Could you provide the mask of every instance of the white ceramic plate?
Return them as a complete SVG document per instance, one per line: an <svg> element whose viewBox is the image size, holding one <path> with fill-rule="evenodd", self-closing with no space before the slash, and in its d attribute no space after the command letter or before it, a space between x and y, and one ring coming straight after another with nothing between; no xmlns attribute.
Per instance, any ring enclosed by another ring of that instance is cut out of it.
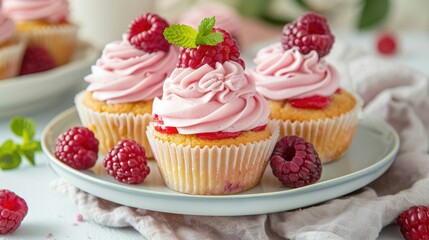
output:
<svg viewBox="0 0 429 240"><path fill-rule="evenodd" d="M91 45L81 41L78 45L77 51L72 61L60 67L44 72L6 79L0 81L0 118L7 117L14 115L32 111L33 112L61 100L61 96L66 92L69 91L78 84L83 82L83 77L89 73L91 66L99 55L99 51Z"/></svg>
<svg viewBox="0 0 429 240"><path fill-rule="evenodd" d="M368 118L362 118L349 151L338 161L323 166L322 178L315 184L296 189L289 189L285 187L272 175L270 166L268 167L259 185L251 190L236 195L218 196L202 196L188 195L172 191L165 186L158 171L154 161L150 161L151 173L143 183L138 185L128 185L120 183L104 173L104 169L100 165L103 156L98 159L98 163L92 170L79 171L71 168L56 159L53 152L56 139L59 135L71 126L81 125L76 110L72 108L59 115L50 122L45 129L42 138L42 146L44 151L49 157L49 164L55 172L82 190L104 199L121 204L134 207L164 212L195 215L224 216L251 215L289 210L307 206L318 203L341 196L361 188L377 178L387 170L395 158L399 147L399 137L393 128L383 122Z"/></svg>

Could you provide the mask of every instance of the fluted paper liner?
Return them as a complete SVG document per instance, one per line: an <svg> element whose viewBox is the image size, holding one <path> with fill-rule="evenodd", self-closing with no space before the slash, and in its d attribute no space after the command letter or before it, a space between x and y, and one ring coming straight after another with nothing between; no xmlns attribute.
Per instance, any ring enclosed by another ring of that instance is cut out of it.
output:
<svg viewBox="0 0 429 240"><path fill-rule="evenodd" d="M358 116L362 105L360 98L354 95L356 102L356 106L351 110L336 117L310 121L270 120L279 126L280 132L280 137L291 135L295 135L303 138L307 141L312 143L318 153L322 163L328 163L338 159L345 154L351 143L359 120Z"/></svg>
<svg viewBox="0 0 429 240"><path fill-rule="evenodd" d="M48 25L40 27L31 28L29 27L21 30L18 28L21 34L23 34L28 40L28 46L39 46L44 48L53 58L56 66L60 66L65 64L69 62L74 54L77 43L77 35L78 27L73 24L57 24L55 25Z"/></svg>
<svg viewBox="0 0 429 240"><path fill-rule="evenodd" d="M138 115L131 113L123 113L117 114L113 113L97 112L90 109L84 106L83 101L86 92L82 91L75 97L75 104L81 121L83 125L93 131L96 137L99 141L99 148L100 152L105 153L115 146L121 139L130 139L134 140L140 144L145 148L147 158L152 158L153 156L146 134L146 128L153 119L151 114Z"/></svg>
<svg viewBox="0 0 429 240"><path fill-rule="evenodd" d="M250 142L246 144L227 146L202 147L198 146L195 147L179 145L162 141L153 137L153 123L147 129L148 138L161 175L166 185L171 189L183 193L205 195L221 195L232 194L248 190L258 184L264 172L270 157L279 135L278 125L273 124L267 124L272 134L268 139L257 142Z"/></svg>
<svg viewBox="0 0 429 240"><path fill-rule="evenodd" d="M26 40L22 37L18 37L15 43L4 46L0 48L0 80L3 79L14 77L18 75L20 70L23 56L26 45Z"/></svg>

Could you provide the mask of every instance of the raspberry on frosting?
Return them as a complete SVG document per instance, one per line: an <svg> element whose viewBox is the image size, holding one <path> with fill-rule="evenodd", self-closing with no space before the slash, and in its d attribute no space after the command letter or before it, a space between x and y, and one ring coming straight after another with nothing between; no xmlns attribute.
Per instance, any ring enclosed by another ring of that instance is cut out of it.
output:
<svg viewBox="0 0 429 240"><path fill-rule="evenodd" d="M131 44L140 49L150 53L158 51L162 51L166 52L170 50L170 45L164 37L163 34L164 29L169 26L166 20L162 18L156 14L151 13L147 13L139 17L134 20L129 27L128 38Z"/></svg>

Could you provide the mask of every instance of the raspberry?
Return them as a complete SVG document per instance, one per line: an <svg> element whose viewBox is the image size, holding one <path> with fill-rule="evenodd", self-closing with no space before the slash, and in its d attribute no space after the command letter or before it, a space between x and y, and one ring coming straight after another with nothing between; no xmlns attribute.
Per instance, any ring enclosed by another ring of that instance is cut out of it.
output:
<svg viewBox="0 0 429 240"><path fill-rule="evenodd" d="M179 60L177 66L179 68L185 68L189 67L195 69L207 64L214 68L215 68L217 62L223 63L229 60L237 62L245 68L245 62L240 58L240 54L237 42L232 37L228 32L222 29L218 28L214 28L212 32L222 32L224 36L224 41L216 46L199 45L195 48L182 48L179 56Z"/></svg>
<svg viewBox="0 0 429 240"><path fill-rule="evenodd" d="M381 33L377 38L377 49L380 54L387 55L394 55L397 51L397 45L395 36L391 33Z"/></svg>
<svg viewBox="0 0 429 240"><path fill-rule="evenodd" d="M277 143L271 156L270 164L274 175L287 187L295 188L300 187L314 183L320 179L322 170L322 166L319 157L312 144L297 136L287 136L280 139Z"/></svg>
<svg viewBox="0 0 429 240"><path fill-rule="evenodd" d="M397 223L399 224L401 232L406 240L410 240L425 239L429 239L429 208L425 206L413 206L408 209L400 214L397 218Z"/></svg>
<svg viewBox="0 0 429 240"><path fill-rule="evenodd" d="M98 150L99 142L95 137L92 131L87 128L83 127L71 127L57 138L56 144L54 152L56 157L61 161L71 167L75 169L87 169L92 167L95 165L98 155Z"/></svg>
<svg viewBox="0 0 429 240"><path fill-rule="evenodd" d="M142 182L147 176L150 172L150 169L147 164L145 149L140 145L136 142L132 140L121 140L114 148L109 151L104 159L103 163L107 173L113 177L117 180L124 183L131 184L138 184Z"/></svg>
<svg viewBox="0 0 429 240"><path fill-rule="evenodd" d="M54 68L55 64L53 59L51 55L43 48L38 46L32 46L27 48L24 54L20 71L20 75L24 75L41 72L49 70Z"/></svg>
<svg viewBox="0 0 429 240"><path fill-rule="evenodd" d="M1 189L0 192L0 234L3 234L15 231L20 225L23 219L26 215L28 211L28 207L25 200L18 196L14 193L8 190Z"/></svg>
<svg viewBox="0 0 429 240"><path fill-rule="evenodd" d="M284 26L281 41L284 49L287 50L297 46L302 54L308 54L312 50L316 50L320 58L328 54L332 46L334 41L334 37L331 33L330 29L325 18L314 13L307 13L299 18L293 22Z"/></svg>
<svg viewBox="0 0 429 240"><path fill-rule="evenodd" d="M169 26L168 22L159 16L155 14L151 13L147 13L137 18L130 24L129 28L128 37L128 41L137 48L149 53L160 51L169 52L170 45L164 37L163 34L164 29Z"/></svg>

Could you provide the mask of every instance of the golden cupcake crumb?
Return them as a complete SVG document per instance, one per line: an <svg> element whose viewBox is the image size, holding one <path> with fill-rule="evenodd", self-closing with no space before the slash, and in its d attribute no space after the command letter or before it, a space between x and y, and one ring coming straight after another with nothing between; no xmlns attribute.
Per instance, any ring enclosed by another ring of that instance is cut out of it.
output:
<svg viewBox="0 0 429 240"><path fill-rule="evenodd" d="M336 117L351 110L356 106L357 102L353 95L343 89L341 89L340 93L336 93L331 96L331 101L329 105L325 108L321 109L316 109L296 108L292 107L290 103L286 100L279 101L275 100L268 100L271 112L270 117L271 119L275 119L297 121L301 121L316 120Z"/></svg>
<svg viewBox="0 0 429 240"><path fill-rule="evenodd" d="M118 114L123 113L146 114L145 113L151 114L152 110L153 100L147 101L141 101L130 103L108 104L104 101L99 101L93 98L91 92L87 92L83 100L83 104L90 109L97 112L116 113Z"/></svg>

